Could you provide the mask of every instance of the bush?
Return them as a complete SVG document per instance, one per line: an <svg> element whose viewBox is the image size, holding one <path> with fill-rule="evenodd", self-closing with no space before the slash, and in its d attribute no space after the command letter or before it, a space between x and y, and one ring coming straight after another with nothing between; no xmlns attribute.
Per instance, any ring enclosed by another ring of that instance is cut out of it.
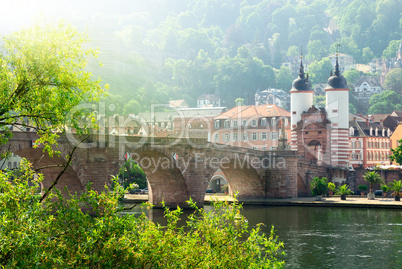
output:
<svg viewBox="0 0 402 269"><path fill-rule="evenodd" d="M20 176L11 180L12 174L0 171L0 210L2 219L0 233L0 264L7 268L150 268L282 268L283 262L278 260L283 244L277 240L272 230L268 237L261 232L261 225L251 230L244 217L238 214L241 206L237 204L230 205L223 202L216 202L214 210L207 212L196 207L192 201L188 201L194 208L195 212L188 217L187 225L183 228L177 224L182 212L180 208L171 212L167 207L165 213L168 223L165 227L154 223L143 214L140 218L130 214L120 214L121 209L118 202L123 190L120 186L112 192L107 189L100 194L92 190L90 184L81 196L71 195L66 199L56 190L50 194L49 198L40 203L37 197L37 187L42 177L28 185L28 179L32 179L33 173L25 162ZM91 212L94 217L84 212Z"/></svg>
<svg viewBox="0 0 402 269"><path fill-rule="evenodd" d="M326 177L315 177L312 181L310 186L311 194L312 196L323 195L327 194L328 188L328 182Z"/></svg>
<svg viewBox="0 0 402 269"><path fill-rule="evenodd" d="M360 191L366 191L368 189L367 185L359 185L358 188Z"/></svg>

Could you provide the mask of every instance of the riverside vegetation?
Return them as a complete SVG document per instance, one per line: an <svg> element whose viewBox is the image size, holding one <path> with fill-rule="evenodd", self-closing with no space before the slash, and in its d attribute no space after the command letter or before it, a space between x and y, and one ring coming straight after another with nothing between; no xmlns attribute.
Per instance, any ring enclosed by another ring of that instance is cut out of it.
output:
<svg viewBox="0 0 402 269"><path fill-rule="evenodd" d="M215 203L213 211L207 212L201 208L197 208L190 199L189 203L194 209L194 213L189 216L185 227L177 225L183 209L170 210L164 209L168 225L164 226L152 222L144 214L139 217L129 214L120 214L121 210L118 201L124 190L119 187L112 191L107 188L101 193L94 192L88 185L85 192L78 196L73 194L66 198L57 190L52 192L48 198L40 202L37 192L42 177L33 180L33 171L28 162L23 162L21 168L0 173L0 212L1 216L0 237L0 264L6 268L174 268L282 268L284 264L280 259L283 245L274 235L273 229L268 237L260 231L260 224L253 228L249 227L246 219L238 213L242 206L235 203L231 205L224 202ZM92 212L96 216L91 216L85 211Z"/></svg>

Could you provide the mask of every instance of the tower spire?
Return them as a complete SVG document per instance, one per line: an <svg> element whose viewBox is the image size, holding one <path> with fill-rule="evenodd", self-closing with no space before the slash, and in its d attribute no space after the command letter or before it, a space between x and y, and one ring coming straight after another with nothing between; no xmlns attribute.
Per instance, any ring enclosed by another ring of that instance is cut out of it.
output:
<svg viewBox="0 0 402 269"><path fill-rule="evenodd" d="M304 77L305 74L304 72L303 61L302 63L303 59L303 54L302 47L301 45L301 50L300 61L299 76L299 77L304 79L305 75Z"/></svg>
<svg viewBox="0 0 402 269"><path fill-rule="evenodd" d="M340 75L338 60L338 53L339 55L338 49L340 46L339 42L337 45L336 43L336 60L335 71L335 75L338 76Z"/></svg>

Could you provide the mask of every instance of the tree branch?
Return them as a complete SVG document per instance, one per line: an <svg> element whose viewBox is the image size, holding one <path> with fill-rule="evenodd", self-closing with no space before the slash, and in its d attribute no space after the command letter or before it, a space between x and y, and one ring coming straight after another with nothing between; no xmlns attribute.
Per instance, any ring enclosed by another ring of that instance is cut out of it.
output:
<svg viewBox="0 0 402 269"><path fill-rule="evenodd" d="M43 200L48 196L51 191L55 186L58 182L61 177L67 169L71 163L72 159L73 159L73 155L79 144L81 143L89 137L89 135L88 135L80 141L80 143L75 146L69 155L68 159L64 166L64 167L60 173L58 175L51 185L45 192L40 199L39 201L41 204Z"/></svg>

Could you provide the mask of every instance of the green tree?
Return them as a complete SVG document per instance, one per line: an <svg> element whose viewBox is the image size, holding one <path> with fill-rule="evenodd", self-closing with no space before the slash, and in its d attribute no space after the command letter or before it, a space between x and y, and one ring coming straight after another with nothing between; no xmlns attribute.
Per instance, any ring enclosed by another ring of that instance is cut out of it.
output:
<svg viewBox="0 0 402 269"><path fill-rule="evenodd" d="M300 50L297 46L293 45L294 46L290 46L287 51L286 56L299 56L300 54Z"/></svg>
<svg viewBox="0 0 402 269"><path fill-rule="evenodd" d="M348 84L351 85L355 84L359 80L361 76L361 72L355 69L349 69L342 74L345 78L346 79Z"/></svg>
<svg viewBox="0 0 402 269"><path fill-rule="evenodd" d="M316 177L311 181L310 186L311 194L312 196L323 195L327 194L328 188L328 181L326 177Z"/></svg>
<svg viewBox="0 0 402 269"><path fill-rule="evenodd" d="M124 105L123 110L123 114L126 115L132 114L136 114L140 112L141 112L141 106L137 100L133 99L132 99L125 104Z"/></svg>
<svg viewBox="0 0 402 269"><path fill-rule="evenodd" d="M400 94L402 94L402 68L396 68L392 70L385 76L384 85L386 89L394 91Z"/></svg>
<svg viewBox="0 0 402 269"><path fill-rule="evenodd" d="M324 58L318 62L316 61L309 65L308 71L310 79L312 84L323 83L327 82L327 81L330 76L331 71L333 67L329 58Z"/></svg>
<svg viewBox="0 0 402 269"><path fill-rule="evenodd" d="M365 181L367 181L369 184L369 192L372 193L373 193L373 188L375 184L379 184L384 182L383 178L375 171L367 171L363 177Z"/></svg>
<svg viewBox="0 0 402 269"><path fill-rule="evenodd" d="M373 95L370 99L369 101L370 107L368 111L369 114L385 114L390 113L395 110L398 111L402 109L402 105L401 104L402 100L402 96L394 91L388 90L382 93Z"/></svg>
<svg viewBox="0 0 402 269"><path fill-rule="evenodd" d="M402 181L400 180L396 181L398 180L393 180L393 182L389 183L390 187L389 189L392 191L394 191L393 195L395 196L395 201L400 201L400 195L402 187Z"/></svg>
<svg viewBox="0 0 402 269"><path fill-rule="evenodd" d="M0 52L0 126L3 131L0 135L1 142L6 142L9 130L12 126L17 128L30 127L35 129L40 136L40 141L50 150L50 144L54 143L57 136L52 130L56 129L63 130L65 126L72 126L78 130L82 130L78 121L84 113L84 109L77 109L78 105L84 102L96 102L103 92L98 80L93 80L91 73L84 71L89 57L96 56L96 52L83 46L88 38L83 34L79 33L69 25L60 24L55 27L48 25L41 26L37 25L29 29L20 31L3 37Z"/></svg>
<svg viewBox="0 0 402 269"><path fill-rule="evenodd" d="M339 186L337 189L336 193L334 194L339 195L341 196L341 200L346 200L346 195L352 194L353 193L349 187L349 185L346 184Z"/></svg>
<svg viewBox="0 0 402 269"><path fill-rule="evenodd" d="M319 60L328 55L328 50L323 44L321 40L312 40L308 42L307 49L308 55L307 53L307 58L311 60Z"/></svg>
<svg viewBox="0 0 402 269"><path fill-rule="evenodd" d="M375 57L373 52L369 47L365 47L364 49L363 47L362 54L362 63L366 64L372 61Z"/></svg>
<svg viewBox="0 0 402 269"><path fill-rule="evenodd" d="M391 40L388 45L386 49L385 48L382 54L382 58L386 59L395 58L400 44L401 40Z"/></svg>
<svg viewBox="0 0 402 269"><path fill-rule="evenodd" d="M130 159L125 162L119 170L118 175L119 180L121 180L120 184L124 187L122 188L127 188L130 184L135 183L139 186L140 190L147 187L147 179L145 173L137 163Z"/></svg>
<svg viewBox="0 0 402 269"><path fill-rule="evenodd" d="M391 156L388 157L392 160L391 161L396 161L399 165L402 165L402 140L399 140L399 144L396 148L392 149L391 148L392 154Z"/></svg>
<svg viewBox="0 0 402 269"><path fill-rule="evenodd" d="M283 89L281 90L288 91L291 87L292 83L294 79L292 74L289 68L282 66L281 67L279 70L275 70L276 76L276 88Z"/></svg>

